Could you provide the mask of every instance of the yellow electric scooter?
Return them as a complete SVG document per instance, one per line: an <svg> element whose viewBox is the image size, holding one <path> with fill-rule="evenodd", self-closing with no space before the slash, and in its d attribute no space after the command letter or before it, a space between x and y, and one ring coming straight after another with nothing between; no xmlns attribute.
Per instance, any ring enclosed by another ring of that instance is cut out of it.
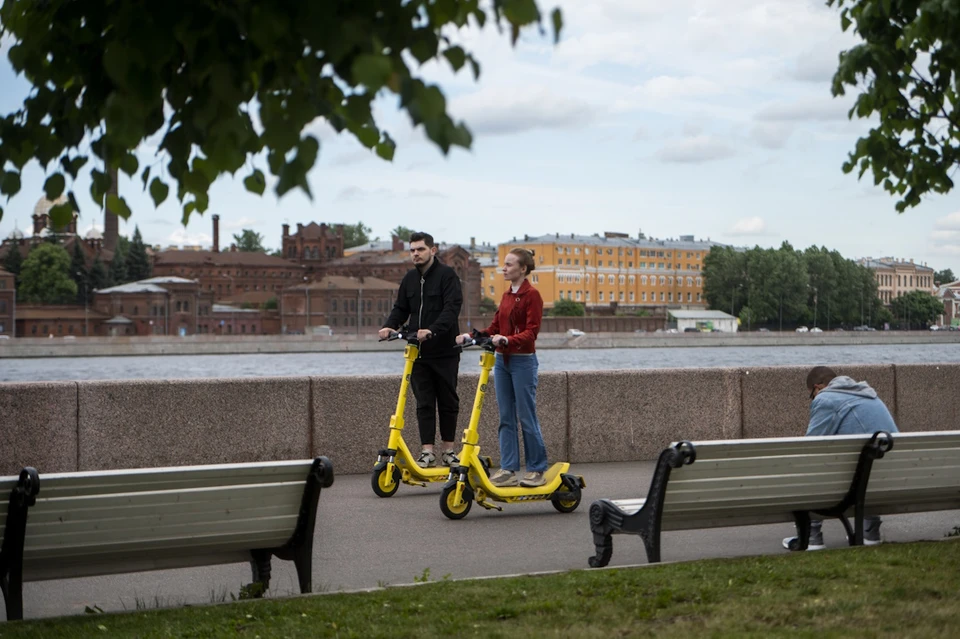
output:
<svg viewBox="0 0 960 639"><path fill-rule="evenodd" d="M424 487L429 482L446 482L450 475L450 468L441 466L426 468L419 467L402 437L406 399L413 366L419 354L419 344L415 333L408 335L401 332L393 332L385 341L404 339L408 342L404 352L405 365L395 412L390 418L390 428L387 448L380 450L371 478L372 489L376 495L383 498L390 497L398 490L400 483Z"/></svg>
<svg viewBox="0 0 960 639"><path fill-rule="evenodd" d="M582 476L567 474L570 464L566 462L555 463L545 473L546 484L531 488L519 486L503 487L494 486L489 479L489 462L480 457L478 426L491 371L495 363L495 348L490 337L481 337L475 334L473 338L464 343L462 347L477 346L483 349L480 360L481 372L468 428L464 431L460 456L460 466L450 469L450 479L443 489L440 498L441 512L450 519L461 519L468 514L474 501L484 508L503 511L501 507L490 501L510 503L550 500L557 511L565 513L573 512L579 506L581 499L581 489L587 487Z"/></svg>

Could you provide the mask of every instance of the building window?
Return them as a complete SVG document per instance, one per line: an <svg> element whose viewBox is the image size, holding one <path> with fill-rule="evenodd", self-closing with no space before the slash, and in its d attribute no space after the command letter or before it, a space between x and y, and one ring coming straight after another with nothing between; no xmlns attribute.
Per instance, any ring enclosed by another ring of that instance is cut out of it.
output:
<svg viewBox="0 0 960 639"><path fill-rule="evenodd" d="M687 302L691 302L692 301L691 298L692 296L690 292L687 292Z"/></svg>
<svg viewBox="0 0 960 639"><path fill-rule="evenodd" d="M663 302L664 300L664 292L661 291L660 294L660 301Z"/></svg>
<svg viewBox="0 0 960 639"><path fill-rule="evenodd" d="M625 276L621 275L620 275L618 279L619 284L622 285L625 283Z"/></svg>
<svg viewBox="0 0 960 639"><path fill-rule="evenodd" d="M647 300L647 294L644 290L644 292L641 292L641 300L644 302L648 301Z"/></svg>
<svg viewBox="0 0 960 639"><path fill-rule="evenodd" d="M489 288L490 294L491 296L495 295L495 288L492 284Z"/></svg>
<svg viewBox="0 0 960 639"><path fill-rule="evenodd" d="M598 300L602 302L603 300L604 302L604 295L603 291L599 291L598 294Z"/></svg>
<svg viewBox="0 0 960 639"><path fill-rule="evenodd" d="M623 302L624 300L624 292L622 291L620 291L618 295L618 298L620 302Z"/></svg>
<svg viewBox="0 0 960 639"><path fill-rule="evenodd" d="M559 300L563 300L564 298L564 293L561 289L558 293L558 296Z"/></svg>
<svg viewBox="0 0 960 639"><path fill-rule="evenodd" d="M643 275L645 276L641 276L641 283L642 285L646 285L648 284L648 280L647 276Z"/></svg>
<svg viewBox="0 0 960 639"><path fill-rule="evenodd" d="M576 297L575 295L576 301L580 301L581 299L581 291L577 290L579 291L576 291Z"/></svg>
<svg viewBox="0 0 960 639"><path fill-rule="evenodd" d="M674 293L670 292L668 294L668 301L671 302L673 301L673 294Z"/></svg>
<svg viewBox="0 0 960 639"><path fill-rule="evenodd" d="M602 274L601 273L598 277L598 283L600 284L604 284L605 282L605 276Z"/></svg>
<svg viewBox="0 0 960 639"><path fill-rule="evenodd" d="M630 302L634 302L635 300L635 293L632 291L630 291L629 296L629 300Z"/></svg>
<svg viewBox="0 0 960 639"><path fill-rule="evenodd" d="M698 277L696 279L696 286L699 287L702 285L702 278Z"/></svg>

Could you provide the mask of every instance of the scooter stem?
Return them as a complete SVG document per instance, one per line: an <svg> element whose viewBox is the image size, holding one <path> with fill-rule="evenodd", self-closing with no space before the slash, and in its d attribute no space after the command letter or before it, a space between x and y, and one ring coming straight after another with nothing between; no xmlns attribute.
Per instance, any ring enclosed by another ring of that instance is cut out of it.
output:
<svg viewBox="0 0 960 639"><path fill-rule="evenodd" d="M469 424L463 435L463 448L461 452L460 461L462 466L469 467L477 457L479 438L478 428L491 371L495 363L495 353L488 351L482 351L480 361L481 371Z"/></svg>
<svg viewBox="0 0 960 639"><path fill-rule="evenodd" d="M419 350L417 346L408 342L404 352L405 365L397 402L395 413L391 416L390 423L390 431L388 444L388 448L395 450L399 449L404 423L404 415L407 393L414 363L418 356Z"/></svg>

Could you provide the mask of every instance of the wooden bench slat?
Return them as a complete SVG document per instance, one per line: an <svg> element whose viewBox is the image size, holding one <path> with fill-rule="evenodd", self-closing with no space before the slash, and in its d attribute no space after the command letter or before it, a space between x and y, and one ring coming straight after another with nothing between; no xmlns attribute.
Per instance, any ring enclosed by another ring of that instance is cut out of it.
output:
<svg viewBox="0 0 960 639"><path fill-rule="evenodd" d="M44 475L40 498L54 498L87 494L131 493L167 490L187 490L193 488L220 486L236 486L254 484L297 483L301 485L311 465L298 462L259 469L255 467L241 468L234 472L224 466L208 470L191 468L182 473L177 473L172 469L140 469L130 474L121 474L118 470L103 476L96 475L76 477L68 475Z"/></svg>
<svg viewBox="0 0 960 639"><path fill-rule="evenodd" d="M290 499L278 500L266 503L261 500L253 499L247 501L235 500L227 507L215 502L201 502L181 504L172 503L165 506L149 505L132 505L126 508L86 508L80 511L57 511L49 508L30 516L27 527L31 530L38 530L42 527L51 527L103 522L110 522L123 524L124 520L153 519L175 522L181 520L210 518L227 519L235 519L280 513L295 512L296 501Z"/></svg>
<svg viewBox="0 0 960 639"><path fill-rule="evenodd" d="M30 561L27 570L31 581L41 581L70 578L131 573L158 570L208 566L248 562L250 558L249 550L243 549L225 550L219 547L202 546L195 548L176 548L169 551L152 550L148 554L140 551L122 553L116 552L108 556L97 556L97 563L91 563L80 557L68 557L55 559L51 561Z"/></svg>
<svg viewBox="0 0 960 639"><path fill-rule="evenodd" d="M226 543L235 538L249 539L267 536L276 542L272 545L281 545L289 540L296 523L295 514L237 522L198 522L175 525L148 525L140 527L108 527L97 530L92 529L57 532L57 531L32 533L25 539L24 553L48 553L54 556L90 554L92 547L121 547L137 544L147 547L164 548L167 544L180 545L192 545L197 538Z"/></svg>

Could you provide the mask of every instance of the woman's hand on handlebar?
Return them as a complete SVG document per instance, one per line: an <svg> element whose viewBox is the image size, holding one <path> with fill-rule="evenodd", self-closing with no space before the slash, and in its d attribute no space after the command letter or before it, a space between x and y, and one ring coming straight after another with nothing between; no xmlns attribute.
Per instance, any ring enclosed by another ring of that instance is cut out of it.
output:
<svg viewBox="0 0 960 639"><path fill-rule="evenodd" d="M498 334L491 338L494 345L500 347L506 347L508 344L508 337Z"/></svg>

